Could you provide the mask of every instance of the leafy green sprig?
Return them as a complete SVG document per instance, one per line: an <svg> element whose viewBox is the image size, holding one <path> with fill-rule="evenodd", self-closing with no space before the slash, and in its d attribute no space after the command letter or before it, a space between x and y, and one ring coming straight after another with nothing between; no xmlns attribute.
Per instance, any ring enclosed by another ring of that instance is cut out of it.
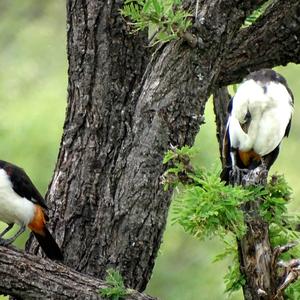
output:
<svg viewBox="0 0 300 300"><path fill-rule="evenodd" d="M162 178L166 188L179 188L174 200L174 216L173 221L181 225L185 231L197 238L202 239L219 236L226 246L224 253L217 256L216 261L229 255L233 256L233 262L224 278L226 285L226 292L233 292L245 285L245 280L240 272L239 267L237 247L234 241L243 237L246 231L245 216L242 208L245 203L259 199L259 214L269 225L269 234L272 247L286 245L292 241L299 240L298 228L300 223L300 216L290 216L287 211L287 205L291 198L292 191L282 175L272 175L266 187L250 187L230 186L221 181L217 170L210 171L193 166L191 162L196 150L186 146L180 149L174 147L166 153L164 161L169 167ZM294 299L295 295L300 295L300 284L296 282L288 287L285 293L288 299ZM295 247L281 255L280 259L289 260L295 257L300 257L299 247ZM230 237L231 243L227 242Z"/></svg>
<svg viewBox="0 0 300 300"><path fill-rule="evenodd" d="M107 272L105 279L106 284L110 286L109 287L100 289L99 292L101 296L107 298L111 300L120 300L124 298L126 296L130 294L130 290L126 288L124 284L123 279L119 271L112 269L108 269Z"/></svg>
<svg viewBox="0 0 300 300"><path fill-rule="evenodd" d="M260 16L263 15L263 14L270 5L272 4L273 0L268 0L259 7L248 16L245 21L242 27L243 28L249 27L250 26L255 23Z"/></svg>
<svg viewBox="0 0 300 300"><path fill-rule="evenodd" d="M133 28L133 32L146 29L153 29L153 41L152 46L159 42L168 42L179 38L192 25L190 18L191 14L181 8L181 0L126 0L123 8L120 13L125 17L131 20L127 23Z"/></svg>

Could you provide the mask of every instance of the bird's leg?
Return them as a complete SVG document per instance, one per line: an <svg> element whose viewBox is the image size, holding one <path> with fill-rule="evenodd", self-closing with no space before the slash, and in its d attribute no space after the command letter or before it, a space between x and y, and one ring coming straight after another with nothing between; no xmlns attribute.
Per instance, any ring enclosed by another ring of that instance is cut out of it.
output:
<svg viewBox="0 0 300 300"><path fill-rule="evenodd" d="M265 178L268 174L268 167L266 161L262 158L261 157L261 162L262 162L260 166L258 166L257 170L258 168L258 170L262 177L263 175Z"/></svg>
<svg viewBox="0 0 300 300"><path fill-rule="evenodd" d="M12 237L8 239L0 239L0 244L1 246L5 246L9 245L14 242L17 237L20 236L25 230L26 228L27 227L23 224L13 237Z"/></svg>
<svg viewBox="0 0 300 300"><path fill-rule="evenodd" d="M261 164L252 171L251 172L251 176L250 176L252 180L255 185L265 185L267 181L268 173L268 168L266 163L264 159L262 157L261 160Z"/></svg>
<svg viewBox="0 0 300 300"><path fill-rule="evenodd" d="M243 179L242 185L244 186L263 185L263 186L266 185L267 181L268 173L268 169L267 162L262 158L261 157L261 162L258 166L253 169L249 170L247 174L243 177L242 181Z"/></svg>
<svg viewBox="0 0 300 300"><path fill-rule="evenodd" d="M230 180L233 185L237 184L241 184L243 176L248 173L248 169L242 169L238 167L237 168L236 159L236 149L231 149L230 156L231 156L232 168L231 172L230 173Z"/></svg>
<svg viewBox="0 0 300 300"><path fill-rule="evenodd" d="M2 238L5 234L11 230L14 224L15 223L10 223L12 224L8 224L8 225L0 234L0 238Z"/></svg>

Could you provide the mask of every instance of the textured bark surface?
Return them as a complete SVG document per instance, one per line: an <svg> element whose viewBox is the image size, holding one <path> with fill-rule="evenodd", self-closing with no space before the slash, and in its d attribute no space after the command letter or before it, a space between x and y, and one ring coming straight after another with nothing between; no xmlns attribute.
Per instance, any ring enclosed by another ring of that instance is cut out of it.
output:
<svg viewBox="0 0 300 300"><path fill-rule="evenodd" d="M258 206L259 198L256 202L251 202L244 206L244 211L246 218L247 233L246 234L241 241L238 241L240 264L240 269L246 280L246 284L243 288L244 296L245 300L274 300L277 293L277 277L276 270L272 270L272 259L273 251L269 239L269 227L267 223L263 221L259 214L259 210ZM279 300L282 298L279 297L275 299Z"/></svg>
<svg viewBox="0 0 300 300"><path fill-rule="evenodd" d="M201 35L205 47L192 49L182 41L174 42L159 48L154 54L145 72L144 68L148 57L143 34L136 36L129 35L126 27L118 12L123 2L75 1L69 0L68 5L68 47L69 69L68 108L60 152L54 176L48 194L48 200L53 211L50 215L52 228L64 252L66 264L81 272L102 278L107 267L118 267L129 286L143 290L148 282L160 244L170 202L170 193L163 192L160 182L160 177L164 171L162 159L170 144L181 146L185 144L191 145L199 128L205 104L217 77L228 47L247 14L262 1L251 2L247 1L201 1L201 23L196 34ZM38 248L33 243L30 248L35 254Z"/></svg>
<svg viewBox="0 0 300 300"><path fill-rule="evenodd" d="M104 282L86 275L82 274L71 269L62 264L60 264L35 256L0 246L0 262L1 266L0 281L0 285L1 293L7 293L19 299L28 300L39 299L87 299L100 300L105 298L99 296L99 289L109 287ZM139 293L132 290L129 295L123 299L130 300L154 300L154 298Z"/></svg>
<svg viewBox="0 0 300 300"><path fill-rule="evenodd" d="M200 47L191 48L182 40L164 45L158 48L150 59L145 33L130 35L127 26L119 13L124 1L67 0L68 59L69 67L68 105L59 155L54 175L47 194L50 211L50 227L63 251L66 265L80 272L99 278L104 278L106 268L113 267L120 270L128 286L143 290L149 280L165 227L171 194L162 192L160 177L164 171L161 159L171 143L176 146L191 145L199 128L207 99L217 86L239 80L244 74L253 57L262 57L269 66L299 59L298 40L290 38L291 27L281 31L284 18L273 19L272 15L277 16L293 16L293 28L299 28L299 5L295 0L285 1L286 7L281 11L283 1L275 1L280 9L265 15L270 24L262 24L250 29L239 30L247 15L265 1L199 0L199 11L192 33L202 42ZM1 291L26 298L24 291L14 288L18 283L13 280L9 290L1 286ZM39 253L39 248L32 236L26 248L33 253ZM272 35L275 49L264 51L269 45L268 36L277 28L280 34ZM249 47L261 36L262 47ZM262 65L258 58L250 67L257 70ZM191 0L185 4L192 10L196 2ZM31 287L27 281L24 287L28 294ZM241 55L240 48L248 52L248 47L253 50ZM35 269L26 274L29 278L34 275ZM281 42L286 39L285 47L281 47ZM284 53L274 60L277 53Z"/></svg>
<svg viewBox="0 0 300 300"><path fill-rule="evenodd" d="M219 78L219 85L222 86L241 81L248 73L261 68L271 68L278 65L285 65L291 62L296 63L300 63L300 2L297 0L275 0L271 6L266 11L257 21L254 25L241 30L230 46L229 54L223 62L222 69Z"/></svg>

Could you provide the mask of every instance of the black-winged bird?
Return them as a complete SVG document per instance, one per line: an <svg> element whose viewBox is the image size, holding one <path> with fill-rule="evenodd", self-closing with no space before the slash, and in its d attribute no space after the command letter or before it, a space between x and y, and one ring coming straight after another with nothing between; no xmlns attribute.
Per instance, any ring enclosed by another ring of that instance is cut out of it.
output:
<svg viewBox="0 0 300 300"><path fill-rule="evenodd" d="M223 143L223 157L225 166L221 174L221 179L229 183L232 175L240 174L241 171L261 167L262 169L269 170L279 154L279 149L282 139L289 134L293 109L293 95L287 84L283 76L270 69L264 69L250 73L239 87L234 97L230 101L228 109L229 115Z"/></svg>
<svg viewBox="0 0 300 300"><path fill-rule="evenodd" d="M0 220L8 224L4 231L0 233L0 245L8 245L14 242L17 237L25 231L26 225L32 231L46 255L51 259L58 260L62 260L63 256L60 249L52 236L46 227L47 215L45 211L47 208L46 204L43 198L23 169L20 168L10 163L0 160ZM10 231L16 222L21 227L12 238L4 239L3 236L9 231Z"/></svg>

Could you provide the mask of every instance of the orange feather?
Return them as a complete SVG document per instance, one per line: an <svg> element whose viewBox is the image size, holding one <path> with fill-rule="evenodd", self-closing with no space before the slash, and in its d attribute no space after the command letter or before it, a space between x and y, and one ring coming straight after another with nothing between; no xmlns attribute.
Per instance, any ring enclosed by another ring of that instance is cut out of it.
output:
<svg viewBox="0 0 300 300"><path fill-rule="evenodd" d="M252 150L246 152L240 151L239 152L239 156L244 165L247 167L250 165L253 160L257 161L258 163L261 159L261 156L257 154L257 153Z"/></svg>
<svg viewBox="0 0 300 300"><path fill-rule="evenodd" d="M45 215L43 209L40 205L35 205L35 213L33 218L31 221L28 225L28 226L32 231L37 233L41 235L45 235L45 233L44 231L46 222Z"/></svg>

